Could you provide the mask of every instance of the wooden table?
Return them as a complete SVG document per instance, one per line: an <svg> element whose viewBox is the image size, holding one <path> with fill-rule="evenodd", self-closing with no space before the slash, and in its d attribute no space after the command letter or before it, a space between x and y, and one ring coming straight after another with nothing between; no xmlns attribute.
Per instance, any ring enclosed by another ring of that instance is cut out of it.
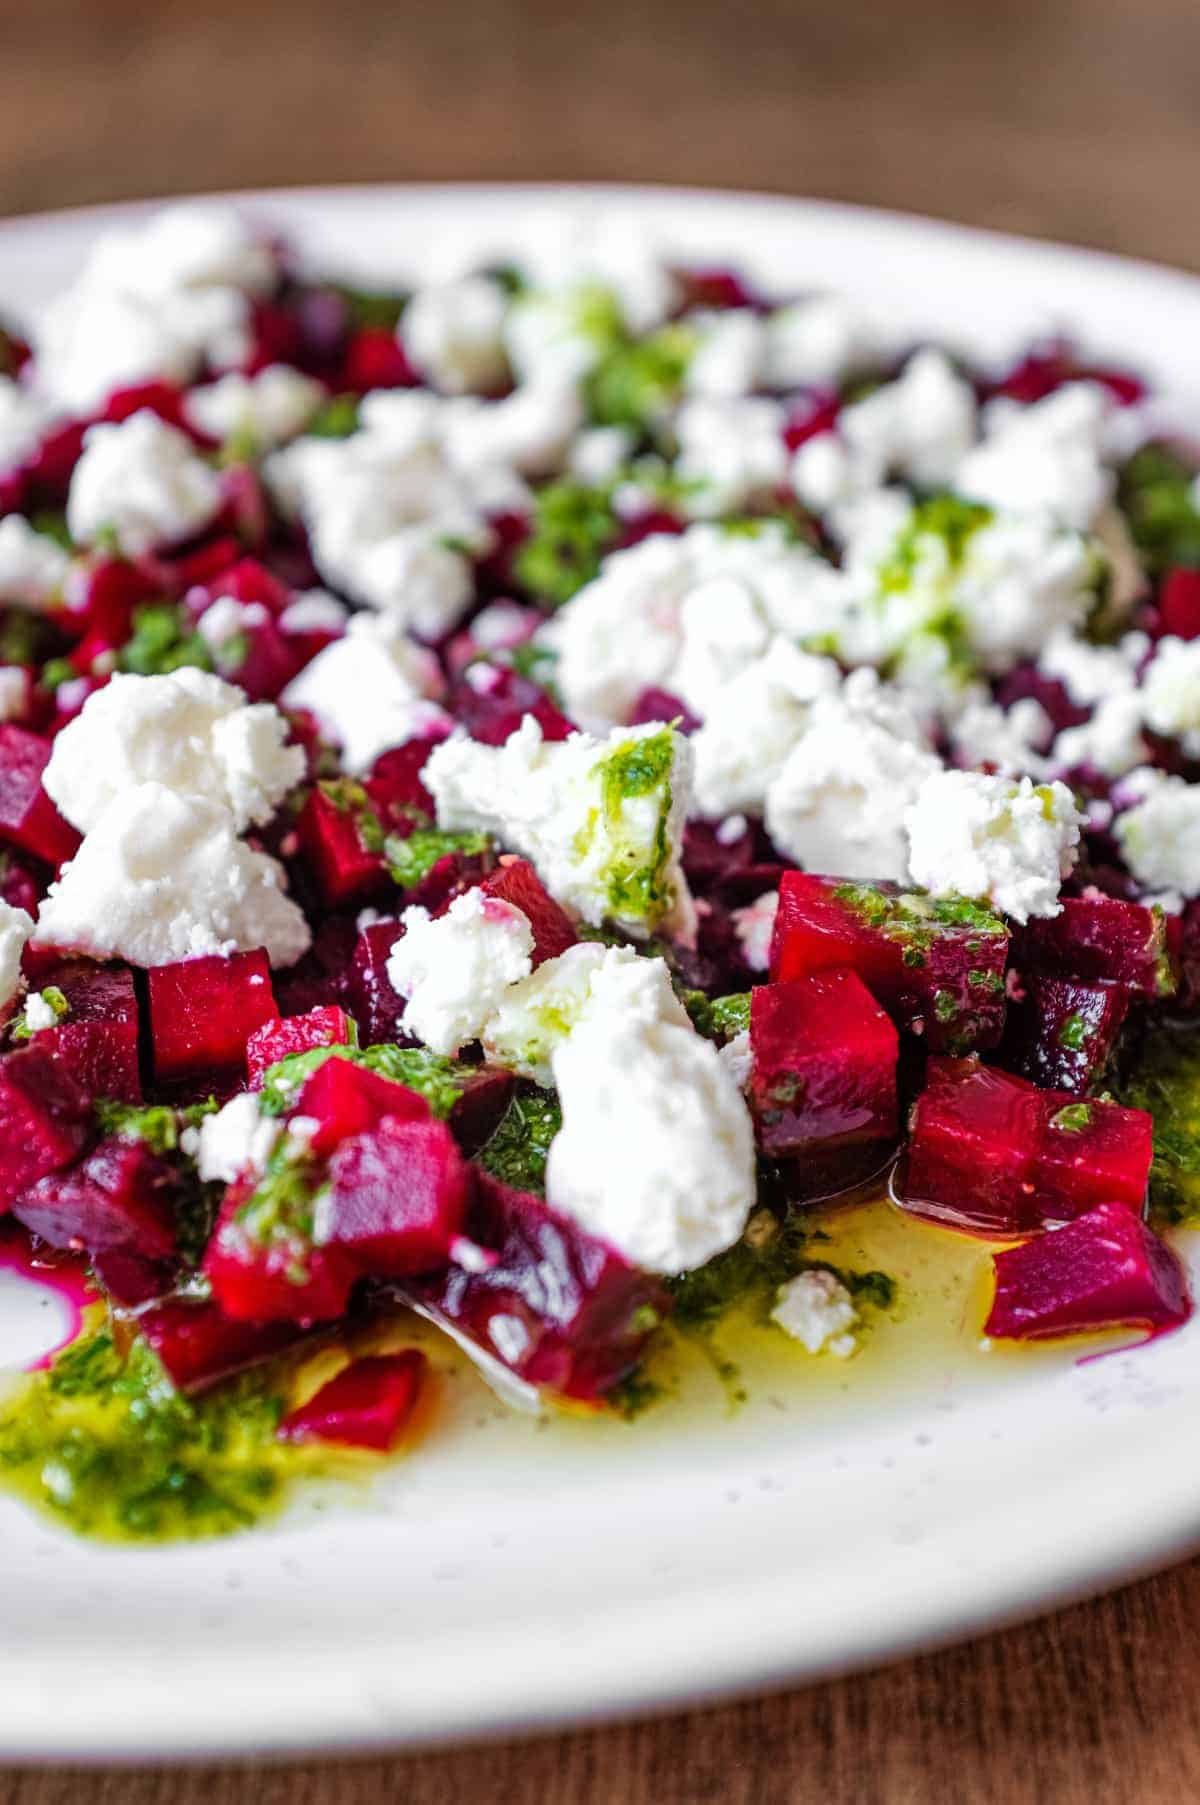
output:
<svg viewBox="0 0 1200 1805"><path fill-rule="evenodd" d="M8 0L0 43L0 212L210 187L373 178L522 177L649 179L827 194L1139 253L1200 269L1200 5L1188 0L831 0L822 8L790 0L603 0L481 0L433 7L386 0L214 0L203 7L177 0ZM498 1748L338 1765L97 1775L0 1772L0 1805L439 1805L613 1805L798 1801L1047 1805L1119 1798L1130 1805L1200 1797L1200 1699L1193 1678L1200 1610L1200 1567L1190 1566L1048 1620L874 1674L698 1714Z"/></svg>

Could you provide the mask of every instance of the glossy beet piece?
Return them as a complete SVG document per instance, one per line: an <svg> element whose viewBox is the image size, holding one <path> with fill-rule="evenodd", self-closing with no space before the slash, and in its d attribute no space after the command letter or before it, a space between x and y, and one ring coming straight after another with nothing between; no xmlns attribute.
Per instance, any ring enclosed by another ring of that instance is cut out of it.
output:
<svg viewBox="0 0 1200 1805"><path fill-rule="evenodd" d="M75 1166L40 1179L13 1201L12 1214L50 1247L78 1249L92 1255L127 1249L154 1261L169 1261L177 1248L171 1199L177 1182L172 1168L141 1142L111 1138L103 1141Z"/></svg>
<svg viewBox="0 0 1200 1805"><path fill-rule="evenodd" d="M1081 979L1118 984L1155 1000L1170 996L1177 988L1183 927L1179 917L1167 915L1161 910L1092 891L1085 896L1063 898L1058 916L1031 920L1020 932L1013 959L1022 971L1031 966L1043 971L1062 973Z"/></svg>
<svg viewBox="0 0 1200 1805"><path fill-rule="evenodd" d="M211 1285L214 1300L226 1315L242 1322L289 1322L304 1327L344 1315L359 1270L342 1250L314 1245L311 1209L297 1208L261 1227L253 1202L257 1182L249 1176L228 1187L203 1260L203 1270Z"/></svg>
<svg viewBox="0 0 1200 1805"><path fill-rule="evenodd" d="M316 785L308 795L295 825L301 854L313 876L322 901L331 909L362 903L387 891L388 875L382 851L368 847L357 811L340 803L338 785Z"/></svg>
<svg viewBox="0 0 1200 1805"><path fill-rule="evenodd" d="M898 1123L896 1071L900 1043L896 1028L855 973L841 969L787 982L755 987L751 994L750 1036L753 1059L750 1096L760 1147L773 1156L793 1155L810 1148L896 1137Z"/></svg>
<svg viewBox="0 0 1200 1805"><path fill-rule="evenodd" d="M533 965L537 967L546 960L560 955L577 942L578 937L571 919L549 893L530 862L512 855L502 855L496 868L479 886L485 893L520 909L528 918L534 937Z"/></svg>
<svg viewBox="0 0 1200 1805"><path fill-rule="evenodd" d="M315 1008L304 1014L267 1022L248 1038L245 1049L248 1083L251 1089L260 1088L264 1073L270 1066L293 1054L324 1046L345 1045L351 1042L353 1025L344 1011L333 1004Z"/></svg>
<svg viewBox="0 0 1200 1805"><path fill-rule="evenodd" d="M323 1246L344 1250L366 1276L396 1278L429 1272L447 1265L454 1240L463 1232L468 1191L468 1170L448 1126L437 1120L400 1120L393 1117L364 1133L340 1142L329 1163L330 1192L322 1208Z"/></svg>
<svg viewBox="0 0 1200 1805"><path fill-rule="evenodd" d="M42 786L42 774L52 752L52 741L10 723L0 724L0 839L56 867L72 857L80 842L80 835L63 819Z"/></svg>
<svg viewBox="0 0 1200 1805"><path fill-rule="evenodd" d="M45 887L31 868L5 849L0 848L0 898L11 906L23 909L32 916L36 918L39 903Z"/></svg>
<svg viewBox="0 0 1200 1805"><path fill-rule="evenodd" d="M1129 1008L1130 994L1122 985L1083 982L1078 979L1033 972L1024 976L1024 1000L1010 1012L1002 1062L1044 1088L1063 1090L1082 1096L1096 1083L1107 1068Z"/></svg>
<svg viewBox="0 0 1200 1805"><path fill-rule="evenodd" d="M450 1114L449 1125L461 1150L468 1156L475 1154L484 1146L498 1127L511 1098L514 1082L512 1074L500 1068L486 1065L471 1069L465 1077L463 1088Z"/></svg>
<svg viewBox="0 0 1200 1805"><path fill-rule="evenodd" d="M1144 1208L1153 1154L1153 1123L1147 1112L1093 1099L1081 1102L1062 1092L1048 1092L1046 1096L1046 1123L1034 1166L1033 1181L1038 1195L1046 1199L1046 1220L1070 1219L1103 1202L1119 1203L1138 1215Z"/></svg>
<svg viewBox="0 0 1200 1805"><path fill-rule="evenodd" d="M337 388L362 395L376 389L413 386L418 380L393 332L385 326L363 326L352 334L345 349L344 361Z"/></svg>
<svg viewBox="0 0 1200 1805"><path fill-rule="evenodd" d="M148 974L149 1015L155 1080L160 1083L170 1083L242 1067L247 1040L255 1030L278 1017L266 953L260 950L225 957L208 956L151 969Z"/></svg>
<svg viewBox="0 0 1200 1805"><path fill-rule="evenodd" d="M184 1392L199 1392L236 1373L273 1357L296 1341L303 1331L289 1322L249 1323L231 1319L215 1303L170 1300L138 1314L136 1328L158 1357L172 1382Z"/></svg>
<svg viewBox="0 0 1200 1805"><path fill-rule="evenodd" d="M1191 1314L1186 1276L1174 1253L1135 1215L1117 1203L1104 1203L1061 1229L1000 1252L994 1258L996 1292L983 1332L996 1339L1028 1339L1094 1332L1113 1327L1146 1326L1157 1334L1180 1326Z"/></svg>
<svg viewBox="0 0 1200 1805"><path fill-rule="evenodd" d="M1200 570L1179 568L1166 572L1159 592L1158 609L1164 634L1190 640L1200 636Z"/></svg>
<svg viewBox="0 0 1200 1805"><path fill-rule="evenodd" d="M540 686L511 669L478 662L470 666L451 692L450 705L457 720L476 741L493 746L504 744L528 714L538 721L546 741L561 741L576 729Z"/></svg>
<svg viewBox="0 0 1200 1805"><path fill-rule="evenodd" d="M242 688L250 701L274 701L297 674L305 661L300 647L280 629L274 619L264 612L262 618L244 621L236 640L216 648L214 662L219 675Z"/></svg>
<svg viewBox="0 0 1200 1805"><path fill-rule="evenodd" d="M468 1234L495 1262L477 1270L453 1265L441 1280L407 1287L459 1333L525 1381L580 1400L596 1401L638 1365L650 1334L670 1306L660 1282L628 1264L621 1255L534 1196L508 1188L481 1171L468 1221Z"/></svg>
<svg viewBox="0 0 1200 1805"><path fill-rule="evenodd" d="M323 1062L305 1081L296 1098L292 1114L317 1121L318 1127L308 1144L315 1155L328 1154L346 1139L366 1133L390 1118L400 1121L421 1121L429 1118L429 1106L423 1095L349 1060L334 1056Z"/></svg>
<svg viewBox="0 0 1200 1805"><path fill-rule="evenodd" d="M417 1402L426 1368L425 1357L417 1350L406 1350L397 1354L359 1359L328 1381L309 1401L293 1410L281 1421L277 1432L280 1438L289 1441L321 1440L385 1453L396 1446Z"/></svg>
<svg viewBox="0 0 1200 1805"><path fill-rule="evenodd" d="M363 783L368 795L387 820L397 819L407 812L415 811L432 821L435 814L434 800L421 781L421 773L431 754L440 741L438 737L423 737L386 751L379 756Z"/></svg>
<svg viewBox="0 0 1200 1805"><path fill-rule="evenodd" d="M94 1134L90 1094L51 1052L33 1044L0 1058L0 1212L9 1209L14 1198L44 1176L70 1164Z"/></svg>
<svg viewBox="0 0 1200 1805"><path fill-rule="evenodd" d="M387 919L369 925L360 933L353 948L345 983L346 1004L356 1023L362 1045L369 1045L398 1040L411 1045L411 1038L405 1035L402 1026L405 1003L392 986L386 970L392 947L401 934L398 920Z"/></svg>
<svg viewBox="0 0 1200 1805"><path fill-rule="evenodd" d="M889 884L868 885L787 870L782 876L770 966L772 979L787 980L840 966L853 970L900 1028L921 1036L931 1051L961 1053L996 1045L1003 1031L1006 1009L1004 974L1008 951L1008 930L997 916L963 899L936 899Z"/></svg>
<svg viewBox="0 0 1200 1805"><path fill-rule="evenodd" d="M53 1027L37 1032L36 1044L54 1054L90 1093L127 1102L140 1102L142 1093L139 1071L139 1011L132 972L128 968L94 963L81 958L53 966L40 975L39 986L59 988L68 1003L68 1014Z"/></svg>

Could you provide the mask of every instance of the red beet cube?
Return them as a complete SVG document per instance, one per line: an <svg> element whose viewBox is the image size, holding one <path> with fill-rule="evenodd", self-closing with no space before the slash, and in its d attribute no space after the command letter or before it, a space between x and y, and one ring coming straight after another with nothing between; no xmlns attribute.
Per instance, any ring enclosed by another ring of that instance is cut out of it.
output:
<svg viewBox="0 0 1200 1805"><path fill-rule="evenodd" d="M42 1177L73 1162L94 1131L90 1095L53 1054L35 1044L0 1057L0 1211L8 1210L14 1198Z"/></svg>
<svg viewBox="0 0 1200 1805"><path fill-rule="evenodd" d="M1144 1206L1153 1154L1153 1123L1147 1112L1101 1101L1080 1101L1063 1092L1047 1092L1046 1121L1032 1176L1038 1195L1046 1200L1045 1219L1074 1218L1100 1203L1117 1202L1139 1215Z"/></svg>
<svg viewBox="0 0 1200 1805"><path fill-rule="evenodd" d="M994 1257L996 1290L984 1332L993 1338L1020 1339L1067 1335L1129 1325L1146 1326L1159 1334L1185 1322L1191 1311L1186 1276L1174 1253L1140 1219L1118 1203L1101 1204L1063 1228L1001 1252Z"/></svg>
<svg viewBox="0 0 1200 1805"><path fill-rule="evenodd" d="M498 1067L486 1065L467 1069L462 1075L462 1089L449 1117L449 1124L459 1146L466 1155L472 1155L485 1145L497 1128L511 1098L514 1082L512 1074Z"/></svg>
<svg viewBox="0 0 1200 1805"><path fill-rule="evenodd" d="M52 1052L91 1094L131 1102L141 1101L142 1091L139 1073L139 1013L132 972L128 968L98 964L80 959L57 965L41 974L40 985L59 988L68 1003L68 1014L52 1027L38 1032L37 1045Z"/></svg>
<svg viewBox="0 0 1200 1805"><path fill-rule="evenodd" d="M402 746L389 749L378 757L363 783L368 795L387 820L394 820L414 811L433 820L435 813L434 801L421 780L421 772L440 739L427 737L408 741Z"/></svg>
<svg viewBox="0 0 1200 1805"><path fill-rule="evenodd" d="M416 377L394 333L384 326L362 326L353 333L345 347L344 362L339 387L355 393L366 393L374 389L413 386Z"/></svg>
<svg viewBox="0 0 1200 1805"><path fill-rule="evenodd" d="M300 669L303 662L299 649L264 610L261 618L247 621L233 644L219 646L214 653L214 661L219 674L240 687L251 701L275 700Z"/></svg>
<svg viewBox="0 0 1200 1805"><path fill-rule="evenodd" d="M350 1137L362 1135L390 1118L401 1121L426 1120L430 1108L424 1096L367 1068L336 1055L326 1060L308 1076L296 1097L293 1114L316 1120L319 1126L309 1145L315 1155L327 1154Z"/></svg>
<svg viewBox="0 0 1200 1805"><path fill-rule="evenodd" d="M1024 977L1025 999L1009 1014L1003 1061L1042 1087L1085 1095L1107 1067L1129 1007L1129 991L1122 985L1086 982L1032 971Z"/></svg>
<svg viewBox="0 0 1200 1805"><path fill-rule="evenodd" d="M356 1022L362 1044L368 1045L397 1040L412 1042L403 1034L402 1025L405 1003L392 986L386 968L392 947L401 934L398 920L388 919L368 925L359 935L354 947L346 984L347 1005Z"/></svg>
<svg viewBox="0 0 1200 1805"><path fill-rule="evenodd" d="M896 1028L855 973L841 968L796 980L756 987L751 993L752 1103L760 1145L770 1155L792 1155L813 1146L894 1137L897 1131L896 1067L900 1045Z"/></svg>
<svg viewBox="0 0 1200 1805"><path fill-rule="evenodd" d="M267 1360L295 1342L302 1331L291 1322L251 1323L231 1319L213 1302L170 1301L138 1314L136 1328L158 1357L174 1385L185 1392L198 1392L241 1370Z"/></svg>
<svg viewBox="0 0 1200 1805"><path fill-rule="evenodd" d="M1167 572L1162 582L1159 595L1159 610L1165 634L1185 639L1200 637L1200 570L1177 568Z"/></svg>
<svg viewBox="0 0 1200 1805"><path fill-rule="evenodd" d="M1155 999L1171 996L1177 988L1182 937L1182 920L1158 909L1093 892L1085 896L1062 899L1060 912L1056 917L1031 920L1022 931L1015 956L1019 968L1066 974L1079 979L1115 983Z"/></svg>
<svg viewBox="0 0 1200 1805"><path fill-rule="evenodd" d="M176 1182L173 1169L140 1141L104 1140L84 1159L67 1170L44 1176L13 1201L12 1212L23 1225L52 1247L78 1249L94 1255L121 1249L134 1251L154 1261L169 1260L175 1252L176 1240L171 1198Z"/></svg>
<svg viewBox="0 0 1200 1805"><path fill-rule="evenodd" d="M900 1028L921 1035L931 1051L961 1052L995 1045L1003 1030L1006 1008L1004 973L1008 949L1008 929L982 906L957 898L932 898L885 883L871 885L787 870L783 875L771 953L771 978L785 981L841 966L853 970Z"/></svg>
<svg viewBox="0 0 1200 1805"><path fill-rule="evenodd" d="M80 842L80 835L63 819L42 786L42 774L52 752L52 741L10 723L0 724L0 838L55 867L72 858Z"/></svg>
<svg viewBox="0 0 1200 1805"><path fill-rule="evenodd" d="M367 1132L343 1141L330 1158L330 1192L322 1207L323 1245L344 1250L365 1275L396 1278L435 1270L447 1264L454 1239L463 1232L469 1173L448 1126L437 1120L398 1120L392 1117Z"/></svg>
<svg viewBox="0 0 1200 1805"><path fill-rule="evenodd" d="M267 1022L248 1038L245 1049L249 1088L260 1088L264 1073L270 1066L291 1055L318 1047L350 1044L352 1025L344 1011L333 1005L318 1006L304 1014Z"/></svg>
<svg viewBox="0 0 1200 1805"><path fill-rule="evenodd" d="M621 1255L531 1194L515 1191L480 1171L468 1220L468 1236L492 1257L492 1264L452 1265L443 1277L407 1287L455 1330L527 1382L581 1400L597 1400L638 1365L650 1334L669 1308L669 1299L657 1279L632 1267Z"/></svg>
<svg viewBox="0 0 1200 1805"><path fill-rule="evenodd" d="M194 613L201 613L207 605L223 597L229 597L244 604L260 604L274 615L279 615L288 605L291 596L286 586L256 558L242 557L221 572L219 580L204 588L190 592L186 599L189 607Z"/></svg>
<svg viewBox="0 0 1200 1805"><path fill-rule="evenodd" d="M149 1012L155 1079L163 1083L232 1070L243 1065L247 1040L257 1028L278 1018L266 952L258 950L225 957L207 956L150 969L148 976Z"/></svg>
<svg viewBox="0 0 1200 1805"><path fill-rule="evenodd" d="M457 719L474 740L493 746L504 744L530 713L539 721L545 741L561 741L575 730L574 725L535 682L510 669L480 662L471 665L451 692L451 707Z"/></svg>
<svg viewBox="0 0 1200 1805"><path fill-rule="evenodd" d="M290 1412L280 1423L277 1434L288 1442L316 1439L385 1452L395 1447L417 1401L426 1366L425 1357L417 1350L407 1350L393 1355L369 1357L355 1361L320 1388L309 1401Z"/></svg>
<svg viewBox="0 0 1200 1805"><path fill-rule="evenodd" d="M345 1312L358 1271L343 1250L314 1245L312 1198L290 1202L285 1209L263 1213L257 1207L255 1179L246 1177L228 1188L203 1259L203 1269L211 1284L214 1300L226 1315L242 1322L292 1322L304 1326L337 1318Z"/></svg>
<svg viewBox="0 0 1200 1805"><path fill-rule="evenodd" d="M387 870L381 850L368 848L356 812L337 801L337 786L316 785L308 795L295 825L301 850L314 876L323 902L334 908L361 902L387 889Z"/></svg>
<svg viewBox="0 0 1200 1805"><path fill-rule="evenodd" d="M529 920L534 940L533 962L535 967L548 959L559 955L576 943L578 937L570 917L550 895L530 862L512 855L502 855L497 867L479 886L485 892L522 910Z"/></svg>

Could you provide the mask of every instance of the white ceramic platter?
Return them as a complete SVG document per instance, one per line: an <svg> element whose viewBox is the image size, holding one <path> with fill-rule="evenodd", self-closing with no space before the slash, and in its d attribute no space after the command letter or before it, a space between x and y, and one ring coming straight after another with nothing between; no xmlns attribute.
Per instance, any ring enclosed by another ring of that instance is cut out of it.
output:
<svg viewBox="0 0 1200 1805"><path fill-rule="evenodd" d="M119 1552L73 1542L0 1497L0 1758L81 1759L379 1747L533 1728L797 1681L965 1635L1175 1559L1200 1542L1200 1323L1147 1349L1078 1366L1069 1358L923 1357L893 1383L785 1384L731 1418L720 1403L673 1423L566 1433L503 1425L482 1391L463 1390L454 1432L424 1444L364 1500L302 1507L273 1529L226 1542ZM347 189L245 196L246 204L296 239L314 266L378 276L419 273L441 234L502 248L515 215L534 206L616 206L687 261L733 261L778 288L840 287L887 307L896 319L995 352L1056 321L1185 397L1200 397L1200 281L1144 265L852 209L763 197L688 192L467 187ZM142 209L121 208L12 221L0 226L0 303L20 315L71 277L93 235ZM0 1290L5 1354L29 1343L31 1298Z"/></svg>

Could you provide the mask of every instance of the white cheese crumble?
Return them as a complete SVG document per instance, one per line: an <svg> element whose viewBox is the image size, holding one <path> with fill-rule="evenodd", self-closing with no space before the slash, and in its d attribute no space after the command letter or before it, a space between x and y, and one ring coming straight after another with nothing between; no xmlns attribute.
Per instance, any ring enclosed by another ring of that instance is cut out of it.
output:
<svg viewBox="0 0 1200 1805"><path fill-rule="evenodd" d="M233 1097L217 1112L203 1118L195 1131L194 1158L202 1181L230 1184L246 1173L261 1176L283 1129L282 1121L260 1115L257 1094L242 1093Z"/></svg>
<svg viewBox="0 0 1200 1805"><path fill-rule="evenodd" d="M581 943L544 962L536 970L506 990L481 1032L482 1043L488 1059L546 1087L553 1082L551 1053L574 1028L588 1005L594 973L640 957L630 949Z"/></svg>
<svg viewBox="0 0 1200 1805"><path fill-rule="evenodd" d="M837 427L857 463L881 480L888 475L901 475L920 487L933 488L948 485L959 462L974 440L976 406L971 385L958 375L942 351L925 348L910 358L898 379L881 387L864 399L842 409Z"/></svg>
<svg viewBox="0 0 1200 1805"><path fill-rule="evenodd" d="M724 1067L740 1091L747 1092L753 1072L753 1055L749 1028L745 1029L719 1048L718 1053Z"/></svg>
<svg viewBox="0 0 1200 1805"><path fill-rule="evenodd" d="M551 1144L546 1172L546 1200L643 1269L674 1274L699 1266L734 1243L742 1233L755 1199L754 1135L747 1106L715 1046L698 1035L673 992L665 964L659 959L637 959L605 966L593 975L589 1005L567 1038L553 1051L552 1066L563 1114L563 1126Z"/></svg>
<svg viewBox="0 0 1200 1805"><path fill-rule="evenodd" d="M56 419L55 410L23 384L8 377L0 376L0 471L9 472L23 464L35 454L42 440Z"/></svg>
<svg viewBox="0 0 1200 1805"><path fill-rule="evenodd" d="M779 307L768 316L762 375L766 387L783 391L809 386L836 388L865 367L880 348L874 327L854 303L838 295L819 295Z"/></svg>
<svg viewBox="0 0 1200 1805"><path fill-rule="evenodd" d="M322 733L341 747L345 769L357 773L367 770L382 752L413 739L447 733L453 722L434 700L444 688L436 655L412 641L390 618L359 614L350 618L345 635L321 650L286 688L281 698L284 707L311 711Z"/></svg>
<svg viewBox="0 0 1200 1805"><path fill-rule="evenodd" d="M1154 655L1143 675L1141 691L1145 722L1155 733L1178 740L1189 759L1200 757L1200 641L1167 636L1158 642Z"/></svg>
<svg viewBox="0 0 1200 1805"><path fill-rule="evenodd" d="M6 1009L17 993L21 980L21 960L25 945L33 931L34 923L27 912L0 899L0 1010Z"/></svg>
<svg viewBox="0 0 1200 1805"><path fill-rule="evenodd" d="M845 1285L833 1273L817 1269L802 1272L780 1287L771 1319L803 1345L810 1354L830 1353L841 1360L856 1352L858 1344L854 1332L861 1318Z"/></svg>
<svg viewBox="0 0 1200 1805"><path fill-rule="evenodd" d="M41 905L36 933L37 943L73 948L100 959L120 958L150 968L197 956L265 948L272 965L291 966L308 948L312 937L301 912L285 893L283 868L238 839L227 807L195 796L184 796L158 782L123 787L95 822Z"/></svg>
<svg viewBox="0 0 1200 1805"><path fill-rule="evenodd" d="M83 452L71 477L66 517L73 540L90 545L111 534L119 550L132 557L188 538L207 526L222 505L217 474L197 455L188 437L145 408L118 424L93 425L85 436Z"/></svg>
<svg viewBox="0 0 1200 1805"><path fill-rule="evenodd" d="M1081 529L1091 528L1113 494L1114 478L1103 462L1105 429L1114 404L1102 385L1070 382L1038 402L1026 406L1001 398L989 405L984 414L985 435L979 444L966 452L953 475L953 485L960 494L1006 511L1047 511L1063 524Z"/></svg>
<svg viewBox="0 0 1200 1805"><path fill-rule="evenodd" d="M789 459L783 436L787 413L778 401L762 397L715 398L698 396L684 402L675 414L674 429L679 449L674 472L682 482L697 486L683 495L682 504L688 515L698 518L719 517L767 501L786 481Z"/></svg>
<svg viewBox="0 0 1200 1805"><path fill-rule="evenodd" d="M731 811L763 811L768 791L804 733L817 699L838 693L841 677L834 661L799 651L780 635L770 641L763 656L729 678L709 704L703 725L692 737L695 797L699 812L710 819L725 816Z"/></svg>
<svg viewBox="0 0 1200 1805"><path fill-rule="evenodd" d="M1200 894L1200 786L1149 768L1134 772L1122 787L1121 801L1132 795L1137 801L1117 816L1113 830L1125 861L1137 882L1151 891L1171 890L1187 898Z"/></svg>
<svg viewBox="0 0 1200 1805"><path fill-rule="evenodd" d="M949 770L927 778L903 819L909 839L911 879L936 894L988 899L994 907L1022 924L1032 917L1059 914L1059 888L1075 863L1082 821L1070 790L1059 781L1035 787L1027 776L1016 783L1004 777Z"/></svg>
<svg viewBox="0 0 1200 1805"><path fill-rule="evenodd" d="M29 993L20 1020L21 1025L27 1034L32 1035L56 1026L60 1018L60 1012L42 991Z"/></svg>
<svg viewBox="0 0 1200 1805"><path fill-rule="evenodd" d="M779 890L769 890L748 904L731 912L735 931L746 964L753 972L766 972L769 968L771 947L779 901Z"/></svg>
<svg viewBox="0 0 1200 1805"><path fill-rule="evenodd" d="M686 739L657 725L615 730L604 740L579 732L560 742L545 742L537 719L529 715L501 747L487 747L456 734L434 750L425 766L422 779L435 800L439 827L451 831L483 831L531 861L551 894L570 911L595 926L610 921L634 936L645 936L660 927L686 935L692 929L692 906L680 862L682 835L691 800L691 758ZM662 777L638 779L634 793L623 793L617 779L620 763L636 759L638 745L648 741L670 753Z"/></svg>
<svg viewBox="0 0 1200 1805"><path fill-rule="evenodd" d="M388 977L396 992L406 999L405 1027L435 1053L453 1056L465 1044L478 1038L510 987L531 973L534 942L529 920L519 908L474 888L454 899L446 913L433 919L424 908L408 907L400 919L405 932L393 945L387 964Z"/></svg>
<svg viewBox="0 0 1200 1805"><path fill-rule="evenodd" d="M447 393L490 392L504 385L509 370L502 332L508 299L502 286L490 277L477 275L418 289L409 300L401 317L397 336L411 364L435 387Z"/></svg>
<svg viewBox="0 0 1200 1805"><path fill-rule="evenodd" d="M327 392L321 383L286 365L269 365L250 377L232 371L209 384L191 389L184 399L184 412L191 427L218 442L247 440L254 453L272 450L301 434L324 403Z"/></svg>
<svg viewBox="0 0 1200 1805"><path fill-rule="evenodd" d="M759 384L766 353L767 327L762 316L751 308L697 310L686 315L683 323L697 335L697 342L684 376L684 389L687 394L717 399L726 399L749 395Z"/></svg>
<svg viewBox="0 0 1200 1805"><path fill-rule="evenodd" d="M71 567L71 556L49 535L39 532L20 514L9 514L0 521L0 604L19 607L31 612L50 612L62 602L64 585Z"/></svg>
<svg viewBox="0 0 1200 1805"><path fill-rule="evenodd" d="M1043 706L1034 697L1021 698L1006 710L990 701L972 697L949 728L953 752L964 765L973 766L987 764L1006 774L1042 776L1050 766L1046 754L1054 737L1053 722Z"/></svg>
<svg viewBox="0 0 1200 1805"><path fill-rule="evenodd" d="M187 667L163 676L118 674L89 697L79 715L58 734L42 782L64 817L84 833L94 827L110 804L138 784L153 781L178 795L203 798L227 808L237 829L267 822L286 793L304 776L305 762L302 748L286 745L287 724L273 703L247 704L243 691L210 673Z"/></svg>
<svg viewBox="0 0 1200 1805"><path fill-rule="evenodd" d="M1150 648L1149 636L1140 632L1128 632L1116 645L1095 645L1068 630L1060 630L1050 635L1038 657L1038 671L1061 682L1071 701L1080 706L1090 706L1112 696L1128 692L1135 684L1137 670Z"/></svg>
<svg viewBox="0 0 1200 1805"><path fill-rule="evenodd" d="M1051 750L1050 767L1062 773L1086 766L1110 777L1119 777L1145 762L1149 755L1149 749L1142 735L1143 719L1143 699L1135 689L1125 693L1116 693L1102 698L1095 704L1090 719L1078 726L1064 730L1056 736Z"/></svg>
<svg viewBox="0 0 1200 1805"><path fill-rule="evenodd" d="M594 486L604 486L615 478L631 457L636 445L636 437L630 429L619 426L587 427L577 435L569 452L568 473L581 482Z"/></svg>
<svg viewBox="0 0 1200 1805"><path fill-rule="evenodd" d="M313 633L342 634L350 617L349 609L326 591L316 588L298 592L278 616L280 628L286 633L299 635Z"/></svg>

